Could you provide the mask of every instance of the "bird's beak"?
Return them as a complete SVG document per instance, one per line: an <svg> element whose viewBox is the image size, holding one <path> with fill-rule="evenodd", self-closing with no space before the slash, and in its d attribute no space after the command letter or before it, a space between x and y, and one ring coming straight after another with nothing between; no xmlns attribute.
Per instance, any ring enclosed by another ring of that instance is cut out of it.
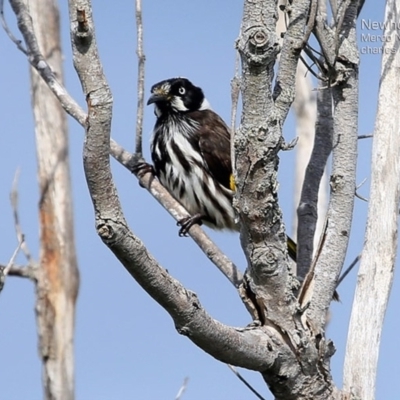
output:
<svg viewBox="0 0 400 400"><path fill-rule="evenodd" d="M152 103L164 102L168 100L168 98L165 94L155 93L153 94L152 94L148 100L147 105L154 104Z"/></svg>

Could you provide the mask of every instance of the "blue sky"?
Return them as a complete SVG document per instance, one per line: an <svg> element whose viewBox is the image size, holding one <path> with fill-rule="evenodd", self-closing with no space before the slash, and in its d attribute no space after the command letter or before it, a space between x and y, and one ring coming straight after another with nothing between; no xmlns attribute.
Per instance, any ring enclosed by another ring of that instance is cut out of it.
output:
<svg viewBox="0 0 400 400"><path fill-rule="evenodd" d="M84 177L81 157L83 138L82 127L70 119L71 162L77 251L81 277L81 288L78 300L76 328L76 392L78 400L137 399L173 399L186 376L190 378L184 400L253 398L250 392L225 366L209 356L175 331L171 318L131 278L96 235L92 207ZM203 88L214 109L228 122L230 114L230 80L234 71L234 42L238 35L243 1L231 0L192 2L181 0L154 0L143 4L145 33L146 71L146 94L153 83L172 76L185 76ZM9 193L16 168L21 168L19 188L21 221L30 250L38 258L38 192L33 125L30 101L28 65L24 57L1 31L0 115L3 133L0 137L0 208L1 212L0 261L6 263L17 245L9 202ZM203 305L213 317L233 326L243 326L250 322L248 315L232 286L189 239L179 238L174 221L123 167L112 161L113 173L126 216L131 228L144 242L160 263L187 287L197 293ZM34 317L34 294L32 282L10 277L0 298L0 383L3 399L13 400L42 398L41 375ZM114 96L113 137L130 151L134 145L137 66L133 1L106 2L94 0L93 5L100 53L106 75ZM395 399L399 374L400 345L398 339L400 324L394 308L400 301L400 281L396 276L383 333L377 385L377 399ZM332 371L336 384L341 387L346 335L357 273L353 272L339 289L342 302L333 305L328 334L338 349L332 360ZM362 54L360 70L360 134L372 133L374 127L380 67L380 55ZM280 172L280 198L286 222L289 227L293 212L292 195L295 152L281 153ZM72 64L66 5L64 1L61 7L66 86L83 107L85 102ZM352 234L346 265L360 252L363 241L367 205L356 199ZM209 232L220 247L244 270L245 263L236 234ZM358 182L369 176L371 141L362 140L359 147ZM361 18L382 21L384 8L383 2L367 2ZM144 133L145 156L149 158L148 144L155 119L150 106L145 112ZM259 374L243 370L247 379L268 399L272 398ZM290 115L284 131L287 141L295 136L293 119ZM362 48L379 48L381 43L361 42L361 33L379 34L379 31L367 32L363 28L358 34ZM359 191L368 197L368 182ZM13 20L10 10L6 8L7 20Z"/></svg>

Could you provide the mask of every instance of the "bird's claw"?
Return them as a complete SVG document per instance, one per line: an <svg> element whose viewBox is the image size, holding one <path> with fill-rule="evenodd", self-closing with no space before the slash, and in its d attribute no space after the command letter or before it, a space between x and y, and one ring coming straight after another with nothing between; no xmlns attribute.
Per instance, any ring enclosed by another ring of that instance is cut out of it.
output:
<svg viewBox="0 0 400 400"><path fill-rule="evenodd" d="M138 162L130 168L131 172L138 176L140 178L144 176L145 174L151 172L154 176L155 172L153 167L151 164L144 162Z"/></svg>
<svg viewBox="0 0 400 400"><path fill-rule="evenodd" d="M138 162L134 164L134 165L130 167L130 171L138 177L139 181L139 185L143 188L144 186L140 181L140 180L145 174L150 173L151 173L153 177L155 175L155 171L153 166L143 161L144 162Z"/></svg>
<svg viewBox="0 0 400 400"><path fill-rule="evenodd" d="M195 214L195 215L188 217L183 218L177 222L177 225L181 227L179 231L179 237L187 237L190 229L194 224L201 225L202 223L202 215L200 214Z"/></svg>

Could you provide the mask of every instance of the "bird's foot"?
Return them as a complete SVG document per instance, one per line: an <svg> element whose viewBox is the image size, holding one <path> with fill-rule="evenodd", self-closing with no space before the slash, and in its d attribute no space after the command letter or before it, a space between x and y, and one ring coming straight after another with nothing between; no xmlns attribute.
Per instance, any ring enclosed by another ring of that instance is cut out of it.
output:
<svg viewBox="0 0 400 400"><path fill-rule="evenodd" d="M140 178L144 176L145 174L149 172L153 174L154 175L155 173L154 168L151 164L144 162L137 162L139 163L135 163L130 169L132 173L136 175Z"/></svg>
<svg viewBox="0 0 400 400"><path fill-rule="evenodd" d="M181 227L179 231L179 235L180 237L184 237L188 235L188 232L191 227L196 224L201 225L202 221L203 215L199 214L195 214L195 215L188 217L182 219L177 222L177 225Z"/></svg>
<svg viewBox="0 0 400 400"><path fill-rule="evenodd" d="M140 181L140 180L145 174L150 173L154 176L155 176L155 172L154 167L150 164L143 161L142 162L138 162L131 166L130 169L131 172L138 177L139 181L139 185L144 188L144 186Z"/></svg>

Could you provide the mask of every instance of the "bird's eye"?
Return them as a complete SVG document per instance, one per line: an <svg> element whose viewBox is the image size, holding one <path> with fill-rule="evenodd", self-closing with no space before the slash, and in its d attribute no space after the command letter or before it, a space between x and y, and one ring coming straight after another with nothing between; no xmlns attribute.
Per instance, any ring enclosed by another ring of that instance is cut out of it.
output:
<svg viewBox="0 0 400 400"><path fill-rule="evenodd" d="M186 91L184 87L179 87L178 91L180 95L184 95Z"/></svg>

